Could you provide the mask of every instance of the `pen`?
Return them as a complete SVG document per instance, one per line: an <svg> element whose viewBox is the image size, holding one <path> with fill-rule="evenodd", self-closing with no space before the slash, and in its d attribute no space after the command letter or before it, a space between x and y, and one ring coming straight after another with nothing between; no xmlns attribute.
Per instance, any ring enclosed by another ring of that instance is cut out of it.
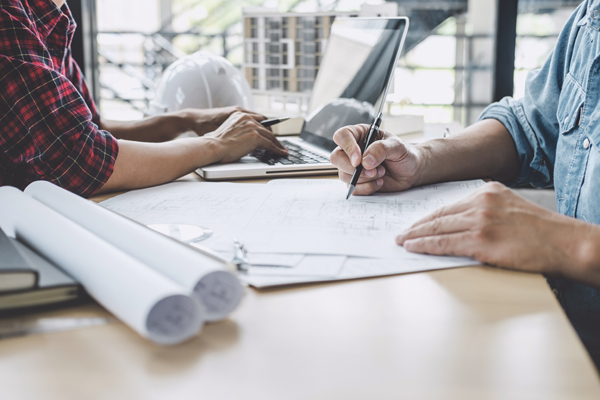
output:
<svg viewBox="0 0 600 400"><path fill-rule="evenodd" d="M382 113L380 112L375 120L371 126L368 134L366 138L365 137L363 152L374 142L379 130L382 120ZM349 185L348 191L347 195L346 200L351 196L353 192L363 169L362 161L356 168Z"/></svg>
<svg viewBox="0 0 600 400"><path fill-rule="evenodd" d="M290 119L290 117L281 117L283 118L270 119L261 121L260 124L264 126L265 127L267 127L278 124L285 121Z"/></svg>

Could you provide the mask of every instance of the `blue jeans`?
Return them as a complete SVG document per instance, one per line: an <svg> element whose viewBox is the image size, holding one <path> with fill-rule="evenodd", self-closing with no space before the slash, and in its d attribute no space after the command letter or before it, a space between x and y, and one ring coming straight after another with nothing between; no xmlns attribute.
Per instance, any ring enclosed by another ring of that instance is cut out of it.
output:
<svg viewBox="0 0 600 400"><path fill-rule="evenodd" d="M548 283L552 289L595 364L598 371L600 371L600 289L572 281L567 279L557 278L547 278Z"/></svg>

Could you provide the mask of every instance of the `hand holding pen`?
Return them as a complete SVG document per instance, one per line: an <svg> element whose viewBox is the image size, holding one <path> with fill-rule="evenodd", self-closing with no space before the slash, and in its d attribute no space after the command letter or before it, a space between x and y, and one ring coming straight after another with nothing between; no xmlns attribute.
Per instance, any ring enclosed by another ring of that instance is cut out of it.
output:
<svg viewBox="0 0 600 400"><path fill-rule="evenodd" d="M370 145L374 142L379 133L380 126L382 122L382 113L380 112L375 120L371 126L367 135L364 141L363 153L367 150ZM361 174L363 170L363 165L361 162L356 168L350 181L346 198L346 201L351 196L357 184Z"/></svg>
<svg viewBox="0 0 600 400"><path fill-rule="evenodd" d="M340 179L349 185L357 167L361 166L362 170L355 185L352 195L368 195L378 191L385 192L402 191L419 184L418 180L423 171L422 161L424 157L420 148L406 143L394 135L382 130L373 139L373 143L363 151L362 147L370 131L371 125L360 124L341 128L334 135L333 140L339 147L332 152L331 161L338 169Z"/></svg>

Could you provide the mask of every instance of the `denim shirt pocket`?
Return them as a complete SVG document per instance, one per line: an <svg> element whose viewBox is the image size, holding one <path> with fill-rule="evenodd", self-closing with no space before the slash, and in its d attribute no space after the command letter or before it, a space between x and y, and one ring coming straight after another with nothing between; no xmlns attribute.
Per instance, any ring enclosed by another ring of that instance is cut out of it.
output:
<svg viewBox="0 0 600 400"><path fill-rule="evenodd" d="M573 132L577 127L581 125L583 116L583 109L585 98L585 92L582 88L569 73L566 77L560 94L557 112L557 118L559 125L559 131L562 136Z"/></svg>
<svg viewBox="0 0 600 400"><path fill-rule="evenodd" d="M567 215L571 214L575 205L570 202L566 202L565 199L570 198L575 185L578 185L576 175L579 134L576 134L586 122L584 113L585 105L586 93L570 74L567 74L563 84L559 99L557 113L557 120L559 124L559 135L557 145L554 178L558 211Z"/></svg>

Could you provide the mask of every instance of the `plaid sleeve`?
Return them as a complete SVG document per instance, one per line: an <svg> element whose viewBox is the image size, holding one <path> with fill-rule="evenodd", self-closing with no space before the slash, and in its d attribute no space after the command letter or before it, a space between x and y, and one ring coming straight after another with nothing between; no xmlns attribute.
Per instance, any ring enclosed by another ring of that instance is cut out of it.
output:
<svg viewBox="0 0 600 400"><path fill-rule="evenodd" d="M78 64L71 56L70 50L65 58L69 64L67 77L79 92L87 105L92 115L92 122L99 126L100 124L100 114L88 88L85 78Z"/></svg>
<svg viewBox="0 0 600 400"><path fill-rule="evenodd" d="M34 180L47 180L85 197L90 196L104 184L112 174L118 151L118 141L107 132L99 130L91 110L79 91L69 79L51 67L51 57L35 33L21 21L0 11L0 45L0 150L5 160L31 172L21 181L10 183L22 187Z"/></svg>

